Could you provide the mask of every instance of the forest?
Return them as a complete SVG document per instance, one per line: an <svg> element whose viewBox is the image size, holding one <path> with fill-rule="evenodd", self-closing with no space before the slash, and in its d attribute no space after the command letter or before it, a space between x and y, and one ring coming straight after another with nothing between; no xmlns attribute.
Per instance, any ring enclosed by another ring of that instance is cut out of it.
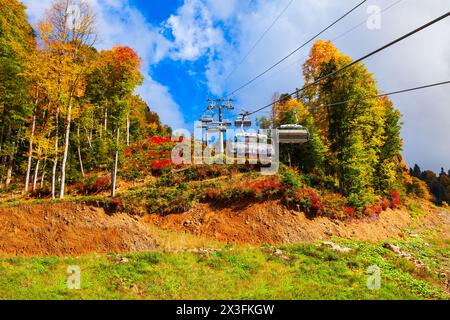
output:
<svg viewBox="0 0 450 320"><path fill-rule="evenodd" d="M168 128L161 124L158 117L134 91L142 81L140 70L141 61L132 48L119 46L99 52L94 47L98 35L95 29L95 15L85 2L79 2L79 12L70 12L67 1L55 2L45 19L39 22L35 31L28 23L24 7L18 0L1 0L0 37L1 76L0 89L0 154L1 158L0 173L2 190L10 192L21 189L25 192L36 192L40 189L40 195L64 198L67 186L85 178L88 172L106 170L111 172L111 194L114 195L119 155L125 145L144 137L168 133ZM76 14L81 16L74 20Z"/></svg>

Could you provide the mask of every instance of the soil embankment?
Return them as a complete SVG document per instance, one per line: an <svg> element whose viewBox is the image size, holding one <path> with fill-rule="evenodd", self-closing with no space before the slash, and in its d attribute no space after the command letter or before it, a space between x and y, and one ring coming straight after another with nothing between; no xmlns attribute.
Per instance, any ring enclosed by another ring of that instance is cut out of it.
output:
<svg viewBox="0 0 450 320"><path fill-rule="evenodd" d="M108 215L103 209L81 204L67 203L23 205L8 208L0 206L0 254L24 256L75 256L90 253L103 253L116 252L120 253L146 251L158 249L169 250L169 246L163 244L168 241L176 243L173 235L177 235L181 240L178 248L183 249L183 235L193 235L195 239L208 239L228 243L260 245L266 243L274 245L304 242L326 241L336 237L367 241L382 241L407 237L412 233L422 233L432 229L441 238L450 239L450 212L427 206L427 214L418 220L412 220L407 210L388 210L374 221L361 221L347 222L331 220L327 218L308 219L303 213L287 209L277 201L267 201L262 203L250 203L227 207L217 207L206 204L199 204L186 213L161 216L153 214L142 217L132 217L126 214ZM171 235L168 239L161 241L161 232Z"/></svg>
<svg viewBox="0 0 450 320"><path fill-rule="evenodd" d="M155 249L155 242L147 227L139 221L125 214L107 215L103 209L78 204L64 203L56 204L22 205L16 207L6 208L0 208L0 253L24 256L46 256L50 255L65 256L81 255L87 253L130 252L145 251Z"/></svg>
<svg viewBox="0 0 450 320"><path fill-rule="evenodd" d="M411 223L410 215L404 210L390 210L383 212L379 218L374 221L365 221L345 222L322 218L308 219L303 213L287 209L276 201L262 202L245 206L222 208L216 208L206 204L201 204L183 214L174 214L163 217L156 215L149 215L144 218L147 223L166 229L171 229L194 234L225 242L260 244L264 243L275 244L306 242L311 242L329 239L333 237L351 238L357 240L377 241L405 237L405 230Z"/></svg>

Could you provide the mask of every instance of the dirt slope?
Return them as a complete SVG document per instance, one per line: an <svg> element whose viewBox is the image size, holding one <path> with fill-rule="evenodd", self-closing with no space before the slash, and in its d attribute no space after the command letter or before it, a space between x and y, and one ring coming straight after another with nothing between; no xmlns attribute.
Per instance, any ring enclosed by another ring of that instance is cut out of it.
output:
<svg viewBox="0 0 450 320"><path fill-rule="evenodd" d="M404 210L389 210L381 214L379 220L348 223L323 218L309 219L302 213L286 209L275 201L245 205L238 208L215 208L205 204L199 205L185 214L170 215L166 217L155 215L149 215L144 218L147 223L163 228L176 230L204 236L221 241L228 242L259 244L264 243L275 244L318 241L328 239L334 236L360 240L377 241L405 237L405 231L411 224L410 215Z"/></svg>
<svg viewBox="0 0 450 320"><path fill-rule="evenodd" d="M125 214L107 215L103 209L78 204L64 203L52 204L26 205L10 208L0 208L0 254L27 256L74 256L87 253L130 252L147 251L155 249L170 250L183 250L189 247L205 246L204 241L217 240L221 242L259 245L263 243L278 244L328 240L335 236L358 240L381 241L408 236L409 232L420 233L432 230L439 233L438 236L448 239L450 235L450 212L441 210L428 208L428 214L419 221L412 221L406 210L387 211L383 213L378 220L348 223L321 218L310 220L302 213L289 210L275 201L269 201L262 203L244 203L239 206L220 208L204 204L197 205L191 210L183 214L175 214L164 217L156 215L147 215L143 218L131 217Z"/></svg>
<svg viewBox="0 0 450 320"><path fill-rule="evenodd" d="M140 222L125 214L119 214L112 216L108 216L103 209L67 203L58 204L26 205L10 208L0 208L0 252L13 255L30 256L38 255L43 256L51 255L68 256L78 255L86 253L131 252L155 249L155 242L148 229Z"/></svg>

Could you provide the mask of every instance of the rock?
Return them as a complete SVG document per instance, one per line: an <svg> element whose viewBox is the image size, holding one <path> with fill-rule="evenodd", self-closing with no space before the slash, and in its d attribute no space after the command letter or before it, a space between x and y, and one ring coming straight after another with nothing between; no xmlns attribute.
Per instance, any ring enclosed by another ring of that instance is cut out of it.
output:
<svg viewBox="0 0 450 320"><path fill-rule="evenodd" d="M410 254L401 250L400 247L388 243L384 243L383 247L393 252L397 255L404 259L408 260L414 264L416 268L423 272L427 272L428 268L425 264L425 263L420 260L415 258Z"/></svg>
<svg viewBox="0 0 450 320"><path fill-rule="evenodd" d="M332 250L340 252L345 252L343 253L351 252L353 249L345 247L342 247L332 242L324 242L320 245L323 246L329 246Z"/></svg>
<svg viewBox="0 0 450 320"><path fill-rule="evenodd" d="M262 247L261 249L262 251L267 253L272 256L277 257L281 259L286 261L290 261L293 259L286 255L285 255L283 251L278 249L266 248Z"/></svg>
<svg viewBox="0 0 450 320"><path fill-rule="evenodd" d="M385 243L384 245L383 243L383 248L387 249L399 255L403 254L402 253L401 249L400 248L400 247L387 243Z"/></svg>

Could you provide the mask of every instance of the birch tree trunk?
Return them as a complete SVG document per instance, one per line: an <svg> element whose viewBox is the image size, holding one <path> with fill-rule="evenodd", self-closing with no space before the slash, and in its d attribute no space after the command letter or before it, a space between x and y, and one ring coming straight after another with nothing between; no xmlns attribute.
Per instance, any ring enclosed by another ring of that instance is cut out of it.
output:
<svg viewBox="0 0 450 320"><path fill-rule="evenodd" d="M104 128L105 134L106 136L107 128L107 120L108 114L108 110L105 106L105 110L104 123Z"/></svg>
<svg viewBox="0 0 450 320"><path fill-rule="evenodd" d="M126 130L127 130L126 134L126 138L127 146L130 146L130 125L129 114L127 114L126 125Z"/></svg>
<svg viewBox="0 0 450 320"><path fill-rule="evenodd" d="M12 174L13 158L15 146L15 142L12 143L12 148L8 157L7 173L6 177L5 184L6 189L8 189L11 182ZM9 126L7 136L7 140L11 140L12 130L11 126Z"/></svg>
<svg viewBox="0 0 450 320"><path fill-rule="evenodd" d="M68 153L71 124L71 118L72 104L69 104L67 119L67 123L65 135L65 141L64 150L61 168L61 180L60 195L60 199L63 199L65 195L65 186L66 166Z"/></svg>
<svg viewBox="0 0 450 320"><path fill-rule="evenodd" d="M33 143L35 130L36 122L36 114L34 111L33 116L33 118L31 131L31 135L29 143L29 147L28 160L26 176L25 183L25 192L28 192L29 188L29 184L30 176L32 161Z"/></svg>
<svg viewBox="0 0 450 320"><path fill-rule="evenodd" d="M78 155L80 166L80 168L83 178L85 177L85 174L82 160L81 151L80 130L80 126L77 126L77 147Z"/></svg>
<svg viewBox="0 0 450 320"><path fill-rule="evenodd" d="M53 163L52 174L52 198L55 199L56 197L55 191L56 187L56 174L58 159L59 139L59 107L56 112L56 129L55 148L55 158Z"/></svg>
<svg viewBox="0 0 450 320"><path fill-rule="evenodd" d="M48 157L45 157L42 172L40 183L40 189L42 190L44 186L44 179L46 174L47 158Z"/></svg>
<svg viewBox="0 0 450 320"><path fill-rule="evenodd" d="M14 156L15 142L13 142L13 151L9 157L8 164L6 182L5 180L6 189L8 189L11 182L12 176L12 172Z"/></svg>
<svg viewBox="0 0 450 320"><path fill-rule="evenodd" d="M36 164L34 177L33 184L33 192L37 191L36 190L36 188L38 177L40 161L39 156L40 158L40 152L41 152L39 149L38 154L38 158Z"/></svg>

